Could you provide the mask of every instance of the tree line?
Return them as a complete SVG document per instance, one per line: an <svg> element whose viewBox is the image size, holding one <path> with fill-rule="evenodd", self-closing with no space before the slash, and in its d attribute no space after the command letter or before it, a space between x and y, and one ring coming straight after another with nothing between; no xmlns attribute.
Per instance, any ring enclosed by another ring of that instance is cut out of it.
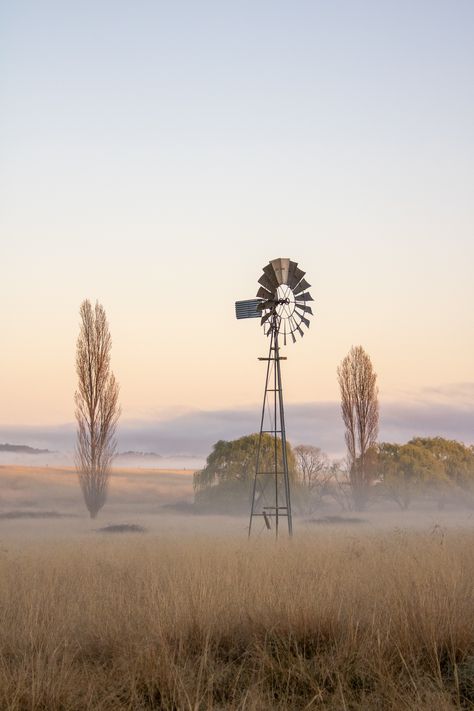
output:
<svg viewBox="0 0 474 711"><path fill-rule="evenodd" d="M405 444L378 442L379 409L377 379L370 357L361 346L354 346L336 369L341 398L341 413L345 431L346 455L344 459L331 461L319 447L308 445L288 446L289 469L296 508L308 513L318 509L329 499L336 501L342 509L363 511L372 501L391 500L402 510L407 510L416 497L430 497L441 508L454 499L474 507L474 447L440 437L415 437ZM202 507L219 508L248 506L248 493L254 476L255 458L259 435L253 434L230 442L220 441L216 443L203 469L194 474L195 502ZM262 437L262 456L267 458L271 470L273 459L273 438L265 433Z"/></svg>
<svg viewBox="0 0 474 711"><path fill-rule="evenodd" d="M341 398L341 414L345 430L346 458L332 462L318 447L306 445L288 448L288 461L295 502L302 510L313 510L323 505L325 499L329 497L337 501L343 509L365 510L370 501L382 497L392 500L402 509L407 509L418 495L435 497L440 507L455 496L472 506L474 485L474 447L439 437L415 437L405 444L378 442L379 409L377 379L370 357L361 346L354 346L336 369ZM76 349L76 367L78 386L75 395L75 411L77 430L75 461L83 496L90 515L93 519L105 503L113 459L116 453L116 428L120 416L119 385L111 369L111 337L105 311L102 305L85 300L80 306L80 329ZM201 506L224 508L228 505L248 506L248 490L254 476L256 453L259 435L253 434L229 442L221 440L215 444L204 468L194 474L195 502ZM274 439L268 434L263 434L261 444L261 461L271 469L274 455Z"/></svg>
<svg viewBox="0 0 474 711"><path fill-rule="evenodd" d="M352 478L347 459L331 460L319 447L308 445L288 446L289 471L295 508L304 514L310 514L322 508L331 501L337 504L342 511L366 509L370 504L389 501L406 511L415 500L430 501L440 509L449 502L474 507L474 447L440 437L417 437L404 444L384 442L373 445L365 452L363 496L359 487L361 476L360 461L356 465L356 476ZM255 469L255 457L259 434L252 434L230 441L220 441L215 444L204 468L194 474L195 503L201 510L234 510L247 511ZM262 437L262 456L268 463L270 469L273 465L273 437L265 433Z"/></svg>

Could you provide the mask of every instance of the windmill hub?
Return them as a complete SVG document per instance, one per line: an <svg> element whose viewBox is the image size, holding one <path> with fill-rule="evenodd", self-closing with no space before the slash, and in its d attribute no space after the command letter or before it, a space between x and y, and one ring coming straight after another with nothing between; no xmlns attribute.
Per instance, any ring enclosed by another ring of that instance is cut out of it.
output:
<svg viewBox="0 0 474 711"><path fill-rule="evenodd" d="M276 312L279 317L284 319L292 316L295 308L295 303L292 297L291 289L286 285L280 285L277 290Z"/></svg>

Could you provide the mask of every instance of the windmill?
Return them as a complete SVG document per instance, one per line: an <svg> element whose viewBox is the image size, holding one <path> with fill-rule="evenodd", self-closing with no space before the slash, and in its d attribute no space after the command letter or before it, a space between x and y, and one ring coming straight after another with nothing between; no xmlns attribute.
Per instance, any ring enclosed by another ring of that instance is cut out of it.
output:
<svg viewBox="0 0 474 711"><path fill-rule="evenodd" d="M303 327L309 328L312 310L308 303L314 300L308 291L310 284L304 279L305 273L299 268L297 263L285 258L271 260L263 269L263 273L258 282L260 286L255 299L237 301L235 307L237 319L259 318L265 334L270 337L268 357L258 359L267 363L265 386L257 451L255 474L252 493L252 500L248 534L251 535L254 518L260 517L265 528L273 531L278 538L280 519L287 518L288 534L292 536L292 514L281 371L280 362L287 358L280 356L280 340L285 346L289 338L296 343L297 335L304 336ZM271 457L263 456L262 442L264 435L270 435L273 441Z"/></svg>

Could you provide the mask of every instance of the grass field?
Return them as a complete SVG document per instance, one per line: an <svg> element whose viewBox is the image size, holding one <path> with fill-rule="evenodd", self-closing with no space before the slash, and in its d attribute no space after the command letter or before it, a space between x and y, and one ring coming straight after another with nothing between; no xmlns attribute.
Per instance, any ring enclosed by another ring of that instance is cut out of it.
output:
<svg viewBox="0 0 474 711"><path fill-rule="evenodd" d="M12 711L34 710L213 709L412 709L431 711L474 707L474 533L468 529L454 531L363 533L319 530L280 543L231 537L125 535L121 537L76 538L63 542L9 542L0 548L0 708Z"/></svg>
<svg viewBox="0 0 474 711"><path fill-rule="evenodd" d="M394 507L357 514L325 510L314 520L296 517L294 540L246 539L247 517L186 515L173 508L173 504L192 500L192 472L184 470L115 469L107 502L96 521L89 520L73 469L0 467L0 709L11 711L81 711L247 709L419 710L474 709L474 519L470 509L441 511L430 508L400 513ZM119 528L127 523L147 531L142 534L103 535L100 530L110 524Z"/></svg>

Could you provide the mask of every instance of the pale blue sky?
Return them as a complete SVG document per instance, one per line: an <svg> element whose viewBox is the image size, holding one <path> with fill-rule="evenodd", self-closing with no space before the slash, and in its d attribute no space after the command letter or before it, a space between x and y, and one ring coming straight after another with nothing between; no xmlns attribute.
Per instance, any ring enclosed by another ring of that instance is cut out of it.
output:
<svg viewBox="0 0 474 711"><path fill-rule="evenodd" d="M305 340L288 350L286 399L296 402L336 399L335 367L353 343L361 343L372 354L384 398L412 397L418 389L472 381L474 221L474 5L473 1L156 2L18 2L0 5L0 160L2 271L0 288L5 308L0 317L2 333L0 423L54 422L72 418L73 364L78 305L83 298L99 299L107 310L114 340L113 364L121 384L124 416L145 417L167 408L244 406L259 399L263 375L255 358L266 345L256 322L238 323L233 318L233 300L253 296L263 264L280 255L298 260L313 285L317 315Z"/></svg>

